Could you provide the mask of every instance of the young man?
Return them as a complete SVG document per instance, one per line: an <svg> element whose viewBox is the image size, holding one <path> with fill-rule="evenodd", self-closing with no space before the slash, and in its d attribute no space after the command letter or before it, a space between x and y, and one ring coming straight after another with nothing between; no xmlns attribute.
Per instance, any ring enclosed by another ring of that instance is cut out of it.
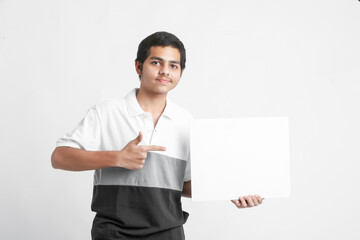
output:
<svg viewBox="0 0 360 240"><path fill-rule="evenodd" d="M182 42L175 35L165 32L156 32L146 38L140 43L135 64L136 71L140 79L140 88L132 90L126 97L104 102L96 105L91 108L75 130L59 139L51 158L53 167L72 171L95 170L92 209L97 213L94 219L92 230L92 239L106 240L115 239L185 239L182 225L187 221L188 213L182 211L181 202L181 196L191 197L190 153L189 144L189 122L191 115L188 111L176 105L167 99L167 93L177 86L185 66L186 58L185 49ZM246 196L232 202L239 208L256 206L262 202L261 196Z"/></svg>

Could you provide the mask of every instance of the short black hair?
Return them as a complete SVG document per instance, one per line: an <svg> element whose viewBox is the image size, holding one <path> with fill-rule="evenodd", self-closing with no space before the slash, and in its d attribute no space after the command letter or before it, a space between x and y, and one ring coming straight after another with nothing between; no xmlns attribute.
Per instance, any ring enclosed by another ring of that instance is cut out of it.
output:
<svg viewBox="0 0 360 240"><path fill-rule="evenodd" d="M180 53L180 64L181 70L185 70L186 54L185 48L182 42L173 34L164 31L160 31L152 34L147 37L141 41L138 47L137 58L134 60L137 61L141 64L141 68L142 70L142 65L146 59L150 54L150 48L153 46L161 46L163 47L170 46L178 49Z"/></svg>

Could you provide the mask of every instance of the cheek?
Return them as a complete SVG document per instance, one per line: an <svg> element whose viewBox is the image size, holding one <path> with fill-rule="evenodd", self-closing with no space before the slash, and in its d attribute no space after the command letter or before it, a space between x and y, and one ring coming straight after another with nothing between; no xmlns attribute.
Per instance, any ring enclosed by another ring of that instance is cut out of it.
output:
<svg viewBox="0 0 360 240"><path fill-rule="evenodd" d="M181 74L179 73L177 73L175 79L176 77L176 81L179 81L181 77Z"/></svg>
<svg viewBox="0 0 360 240"><path fill-rule="evenodd" d="M173 71L172 74L173 78L179 79L181 76L181 71Z"/></svg>
<svg viewBox="0 0 360 240"><path fill-rule="evenodd" d="M154 75L154 70L152 68L146 67L146 70L144 66L142 73L144 76L150 76L150 77Z"/></svg>

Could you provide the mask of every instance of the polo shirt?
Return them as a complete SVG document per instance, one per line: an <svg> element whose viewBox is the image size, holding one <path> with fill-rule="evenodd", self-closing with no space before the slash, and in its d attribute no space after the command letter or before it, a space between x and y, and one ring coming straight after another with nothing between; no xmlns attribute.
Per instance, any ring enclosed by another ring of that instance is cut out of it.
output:
<svg viewBox="0 0 360 240"><path fill-rule="evenodd" d="M137 137L140 130L143 134L143 141L138 145L157 145L166 147L166 151L148 151L143 168L136 170L131 170L119 167L104 168L95 170L94 177L93 199L91 205L92 211L97 213L93 222L92 235L93 239L184 239L182 225L187 221L188 213L182 211L181 196L184 181L190 181L189 122L192 117L190 113L167 99L165 108L155 128L151 114L142 110L136 98L137 89L133 89L126 97L102 102L90 108L86 115L73 131L58 139L56 146L67 146L92 151L111 151L123 149L129 142Z"/></svg>

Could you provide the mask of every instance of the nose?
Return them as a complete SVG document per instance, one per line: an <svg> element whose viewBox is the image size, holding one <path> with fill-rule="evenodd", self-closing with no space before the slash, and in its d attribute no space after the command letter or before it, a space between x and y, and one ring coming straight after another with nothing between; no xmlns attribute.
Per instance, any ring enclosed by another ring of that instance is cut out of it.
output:
<svg viewBox="0 0 360 240"><path fill-rule="evenodd" d="M160 69L159 73L162 75L170 76L169 75L170 71L169 73L169 67L165 65L163 65Z"/></svg>

